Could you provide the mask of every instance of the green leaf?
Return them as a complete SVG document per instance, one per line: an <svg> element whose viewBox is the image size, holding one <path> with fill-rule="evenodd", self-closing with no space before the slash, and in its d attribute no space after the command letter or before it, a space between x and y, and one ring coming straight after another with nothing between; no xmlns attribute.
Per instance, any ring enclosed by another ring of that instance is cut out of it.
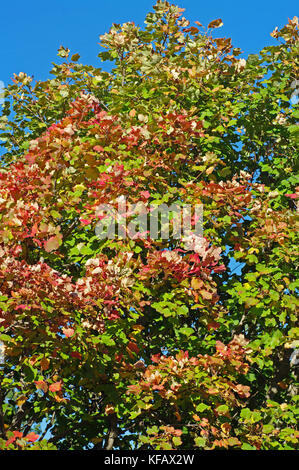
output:
<svg viewBox="0 0 299 470"><path fill-rule="evenodd" d="M241 448L243 450L256 450L256 449L255 447L250 445L251 444L245 443L244 443Z"/></svg>
<svg viewBox="0 0 299 470"><path fill-rule="evenodd" d="M196 437L194 440L196 446L199 447L205 447L206 443L206 439L201 437Z"/></svg>
<svg viewBox="0 0 299 470"><path fill-rule="evenodd" d="M180 437L176 436L175 435L172 439L175 446L180 446L182 443L182 441Z"/></svg>

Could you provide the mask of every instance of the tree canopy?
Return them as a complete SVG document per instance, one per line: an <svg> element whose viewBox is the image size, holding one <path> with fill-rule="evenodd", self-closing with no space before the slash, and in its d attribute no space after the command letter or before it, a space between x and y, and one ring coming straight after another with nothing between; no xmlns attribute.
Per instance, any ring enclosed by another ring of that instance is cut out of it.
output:
<svg viewBox="0 0 299 470"><path fill-rule="evenodd" d="M229 38L217 37L222 21L218 18L205 27L197 21L192 26L183 15L183 9L159 0L147 17L143 29L133 23L115 24L101 38L100 60L109 64L109 71L79 63L80 56L62 45L58 52L60 63L52 65L52 78L41 82L21 72L6 89L0 122L2 153L0 167L0 339L2 346L0 373L0 449L294 449L298 444L298 361L295 354L299 344L297 320L297 218L298 178L296 174L298 131L298 18L290 19L287 25L270 33L276 43L245 59ZM136 217L133 208L140 204L148 217L154 206L203 207L202 234L190 234L188 241L174 236L174 217L170 221L169 237L154 237L137 229L132 235L127 225L123 236L100 238L95 227L108 216L97 210L104 205L118 210L121 201L125 201L124 213L133 228Z"/></svg>

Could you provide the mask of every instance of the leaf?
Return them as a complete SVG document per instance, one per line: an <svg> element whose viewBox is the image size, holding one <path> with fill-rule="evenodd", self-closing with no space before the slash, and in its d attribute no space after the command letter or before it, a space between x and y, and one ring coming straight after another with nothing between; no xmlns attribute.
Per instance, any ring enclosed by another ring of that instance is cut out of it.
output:
<svg viewBox="0 0 299 470"><path fill-rule="evenodd" d="M196 406L196 410L200 412L203 412L210 408L210 406L204 403L200 403L200 404Z"/></svg>
<svg viewBox="0 0 299 470"><path fill-rule="evenodd" d="M208 24L208 28L218 28L222 26L223 24L222 20L220 18L215 20L214 20Z"/></svg>
<svg viewBox="0 0 299 470"><path fill-rule="evenodd" d="M50 213L54 219L59 219L61 217L60 213L59 213L55 210L51 210Z"/></svg>
<svg viewBox="0 0 299 470"><path fill-rule="evenodd" d="M243 443L242 447L240 448L243 450L256 450L256 448L247 443Z"/></svg>
<svg viewBox="0 0 299 470"><path fill-rule="evenodd" d="M196 437L194 440L195 443L197 447L205 447L206 443L206 439L201 437Z"/></svg>
<svg viewBox="0 0 299 470"><path fill-rule="evenodd" d="M136 343L135 343L131 341L128 344L127 348L131 351L136 353L137 355L139 352L139 348Z"/></svg>
<svg viewBox="0 0 299 470"><path fill-rule="evenodd" d="M213 296L211 292L205 290L201 290L200 293L200 294L205 300L209 300L212 299Z"/></svg>
<svg viewBox="0 0 299 470"><path fill-rule="evenodd" d="M216 410L219 415L226 415L229 411L229 407L226 405L221 405L217 407Z"/></svg>
<svg viewBox="0 0 299 470"><path fill-rule="evenodd" d="M51 252L58 249L61 244L61 237L57 236L53 236L44 243L44 247L46 252Z"/></svg>
<svg viewBox="0 0 299 470"><path fill-rule="evenodd" d="M30 432L29 434L25 436L26 440L30 442L35 442L38 438L39 440L39 435L35 434L34 432Z"/></svg>
<svg viewBox="0 0 299 470"><path fill-rule="evenodd" d="M0 334L0 341L2 341L8 343L13 342L13 337L12 339L9 335L5 334Z"/></svg>
<svg viewBox="0 0 299 470"><path fill-rule="evenodd" d="M274 430L274 426L269 424L268 425L264 425L263 427L263 431L265 434L269 434L270 433Z"/></svg>
<svg viewBox="0 0 299 470"><path fill-rule="evenodd" d="M62 46L60 46L58 50L58 54L57 54L58 56L63 58L67 58L69 55L70 50L69 49Z"/></svg>
<svg viewBox="0 0 299 470"><path fill-rule="evenodd" d="M45 357L43 357L40 363L41 370L43 371L48 370L50 365L50 361Z"/></svg>
<svg viewBox="0 0 299 470"><path fill-rule="evenodd" d="M186 316L188 313L189 312L188 307L187 307L184 305L180 306L177 309L177 313L178 315L182 315Z"/></svg>
<svg viewBox="0 0 299 470"><path fill-rule="evenodd" d="M17 400L17 404L20 408L28 399L28 397L24 396L22 396L18 398Z"/></svg>
<svg viewBox="0 0 299 470"><path fill-rule="evenodd" d="M48 390L48 386L46 382L42 380L40 380L38 381L33 382L35 383L37 389L40 389L44 391L45 394Z"/></svg>
<svg viewBox="0 0 299 470"><path fill-rule="evenodd" d="M192 277L191 283L191 287L197 290L197 289L201 289L204 283L203 283L202 279L194 277L193 279Z"/></svg>
<svg viewBox="0 0 299 470"><path fill-rule="evenodd" d="M101 341L104 344L108 346L115 346L115 341L109 336L105 334L102 335L98 338L100 342Z"/></svg>
<svg viewBox="0 0 299 470"><path fill-rule="evenodd" d="M71 60L74 62L77 62L79 60L80 56L77 52L76 54L75 54L71 56Z"/></svg>
<svg viewBox="0 0 299 470"><path fill-rule="evenodd" d="M62 385L60 381L54 383L49 386L49 391L53 392L53 393L61 391L62 387Z"/></svg>
<svg viewBox="0 0 299 470"><path fill-rule="evenodd" d="M175 446L180 446L182 443L182 441L180 437L176 436L175 435L172 439L173 442Z"/></svg>
<svg viewBox="0 0 299 470"><path fill-rule="evenodd" d="M229 446L238 446L242 443L239 441L240 440L234 437L231 437L227 439L227 442Z"/></svg>
<svg viewBox="0 0 299 470"><path fill-rule="evenodd" d="M73 328L63 328L62 330L64 335L68 338L72 337L74 335L75 331Z"/></svg>
<svg viewBox="0 0 299 470"><path fill-rule="evenodd" d="M194 332L195 331L191 328L185 327L181 328L180 328L179 332L187 336L189 336L193 334Z"/></svg>
<svg viewBox="0 0 299 470"><path fill-rule="evenodd" d="M27 365L25 365L23 370L24 372L25 378L27 382L32 382L34 380L36 373L36 371L31 367Z"/></svg>

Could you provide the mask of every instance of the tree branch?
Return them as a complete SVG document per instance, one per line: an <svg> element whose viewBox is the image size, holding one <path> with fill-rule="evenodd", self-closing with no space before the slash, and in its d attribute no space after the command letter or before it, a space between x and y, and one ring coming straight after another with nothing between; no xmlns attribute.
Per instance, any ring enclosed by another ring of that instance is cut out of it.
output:
<svg viewBox="0 0 299 470"><path fill-rule="evenodd" d="M106 445L105 450L112 450L113 448L114 442L118 434L117 429L117 418L115 414L111 414L110 416L109 414L109 427L107 437Z"/></svg>

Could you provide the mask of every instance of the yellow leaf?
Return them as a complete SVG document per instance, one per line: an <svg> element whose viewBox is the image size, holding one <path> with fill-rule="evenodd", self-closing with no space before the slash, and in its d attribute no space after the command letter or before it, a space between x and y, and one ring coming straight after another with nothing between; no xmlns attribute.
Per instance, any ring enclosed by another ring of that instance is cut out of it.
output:
<svg viewBox="0 0 299 470"><path fill-rule="evenodd" d="M132 328L135 330L142 331L144 328L144 326L140 325L134 325Z"/></svg>
<svg viewBox="0 0 299 470"><path fill-rule="evenodd" d="M191 283L191 287L195 289L199 289L202 288L203 284L203 281L201 279L197 278L192 278Z"/></svg>
<svg viewBox="0 0 299 470"><path fill-rule="evenodd" d="M28 398L26 396L22 396L18 398L17 401L17 406L21 407L27 400Z"/></svg>

